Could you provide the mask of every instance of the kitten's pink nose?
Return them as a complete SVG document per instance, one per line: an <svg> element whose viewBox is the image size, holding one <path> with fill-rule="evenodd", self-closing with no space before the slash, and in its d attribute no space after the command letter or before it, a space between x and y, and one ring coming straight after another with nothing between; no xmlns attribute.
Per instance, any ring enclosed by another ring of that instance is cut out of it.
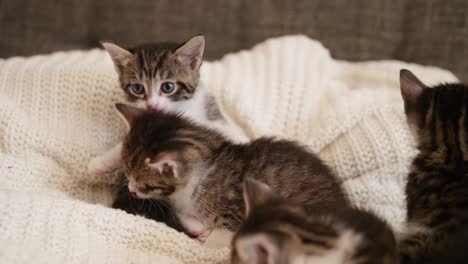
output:
<svg viewBox="0 0 468 264"><path fill-rule="evenodd" d="M158 105L156 104L147 104L148 109L155 111L159 110L158 109Z"/></svg>
<svg viewBox="0 0 468 264"><path fill-rule="evenodd" d="M130 192L131 197L137 199L139 198L137 193L135 192Z"/></svg>

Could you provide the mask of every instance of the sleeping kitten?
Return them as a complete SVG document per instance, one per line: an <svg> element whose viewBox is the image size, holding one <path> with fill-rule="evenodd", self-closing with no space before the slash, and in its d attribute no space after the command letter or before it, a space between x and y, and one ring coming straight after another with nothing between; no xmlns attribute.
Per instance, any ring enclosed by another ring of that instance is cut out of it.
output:
<svg viewBox="0 0 468 264"><path fill-rule="evenodd" d="M432 259L431 254L450 249L448 245L453 238L468 227L468 86L461 84L441 84L431 88L426 86L408 70L401 70L400 75L401 90L408 122L416 137L418 148L420 152L413 161L410 171L406 188L407 202L407 220L411 231L401 243L402 263L429 263Z"/></svg>
<svg viewBox="0 0 468 264"><path fill-rule="evenodd" d="M231 264L288 263L365 264L393 264L398 263L398 254L396 242L392 231L386 223L371 214L364 211L345 206L328 209L318 208L309 208L309 214L304 207L281 197L268 186L256 180L246 179L244 183L244 199L247 217L232 241Z"/></svg>
<svg viewBox="0 0 468 264"><path fill-rule="evenodd" d="M205 38L199 34L182 44L172 43L162 43L139 46L128 50L109 42L102 42L103 46L111 57L119 77L120 85L130 103L143 109L162 110L167 112L180 113L201 125L218 131L235 142L247 142L248 138L241 129L226 115L219 108L215 98L199 80L200 68L202 62L205 44ZM113 171L121 166L120 156L121 150L121 143L103 154L92 159L88 165L88 172L92 175L99 175Z"/></svg>
<svg viewBox="0 0 468 264"><path fill-rule="evenodd" d="M295 143L289 141L261 138L245 144L234 144L218 132L200 126L180 116L168 113L145 111L125 104L117 104L117 108L129 125L130 130L124 141L122 154L123 168L128 178L130 191L137 197L145 199L154 198L168 201L173 207L182 224L191 234L205 238L215 228L223 228L233 231L237 230L243 220L242 182L244 178L251 177L267 183L279 194L295 202L311 206L336 208L346 206L348 203L336 178L328 167L317 157Z"/></svg>

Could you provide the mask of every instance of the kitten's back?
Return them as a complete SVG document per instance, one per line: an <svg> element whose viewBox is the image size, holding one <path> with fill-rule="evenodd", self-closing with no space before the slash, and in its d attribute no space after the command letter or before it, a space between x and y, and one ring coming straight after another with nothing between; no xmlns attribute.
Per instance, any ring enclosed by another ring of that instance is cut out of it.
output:
<svg viewBox="0 0 468 264"><path fill-rule="evenodd" d="M296 202L311 206L320 204L330 206L347 204L347 199L334 172L317 156L296 142L287 140L280 140L273 138L259 138L246 145L237 153L247 166L248 170L243 179L250 177L266 183L280 195L286 197L295 197Z"/></svg>
<svg viewBox="0 0 468 264"><path fill-rule="evenodd" d="M364 211L345 206L330 208L317 207L307 208L283 198L265 184L252 180L254 187L245 184L244 191L244 199L248 208L247 218L235 236L233 242L233 263L249 263L248 259L269 259L273 263L293 263L293 260L309 263L323 263L332 264L375 263L392 264L397 263L398 258L396 242L390 227L383 221L371 214Z"/></svg>
<svg viewBox="0 0 468 264"><path fill-rule="evenodd" d="M427 263L432 260L434 252L443 252L450 249L446 246L460 232L468 226L468 127L468 87L462 84L443 84L432 87L427 87L410 72L402 69L400 79L406 114L409 123L415 132L420 153L413 161L406 188L407 202L407 219L410 225L419 227L401 241L402 263Z"/></svg>

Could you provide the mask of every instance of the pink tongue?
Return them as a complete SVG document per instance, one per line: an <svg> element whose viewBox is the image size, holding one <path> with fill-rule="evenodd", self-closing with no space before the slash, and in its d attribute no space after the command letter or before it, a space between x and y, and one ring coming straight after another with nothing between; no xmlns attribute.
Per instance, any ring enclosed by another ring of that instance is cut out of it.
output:
<svg viewBox="0 0 468 264"><path fill-rule="evenodd" d="M200 236L202 233L202 231L200 230L190 230L190 233L195 236Z"/></svg>
<svg viewBox="0 0 468 264"><path fill-rule="evenodd" d="M131 192L131 197L137 199L138 199L138 197L137 193L133 192Z"/></svg>

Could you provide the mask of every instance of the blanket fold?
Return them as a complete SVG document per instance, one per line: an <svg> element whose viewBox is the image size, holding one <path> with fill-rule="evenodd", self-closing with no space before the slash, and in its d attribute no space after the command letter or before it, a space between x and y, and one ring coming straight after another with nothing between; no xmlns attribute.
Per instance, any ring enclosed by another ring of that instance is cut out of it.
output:
<svg viewBox="0 0 468 264"><path fill-rule="evenodd" d="M0 59L0 169L2 180L0 186L0 244L0 263L28 263L32 261L48 263L224 263L229 259L229 248L209 249L162 224L109 208L114 196L115 176L92 177L86 173L87 162L94 156L117 143L124 133L124 126L114 110L114 102L124 101L111 60L103 50L60 52L26 58ZM405 214L404 189L408 164L415 151L413 140L405 121L398 83L399 68L408 68L428 83L456 81L456 77L448 71L395 61L367 62L354 63L334 60L320 43L302 36L286 36L265 41L249 50L227 55L219 61L203 63L201 76L203 82L214 92L224 110L246 130L250 137L275 136L297 140L319 154L338 174L353 203L374 212L398 228Z"/></svg>

